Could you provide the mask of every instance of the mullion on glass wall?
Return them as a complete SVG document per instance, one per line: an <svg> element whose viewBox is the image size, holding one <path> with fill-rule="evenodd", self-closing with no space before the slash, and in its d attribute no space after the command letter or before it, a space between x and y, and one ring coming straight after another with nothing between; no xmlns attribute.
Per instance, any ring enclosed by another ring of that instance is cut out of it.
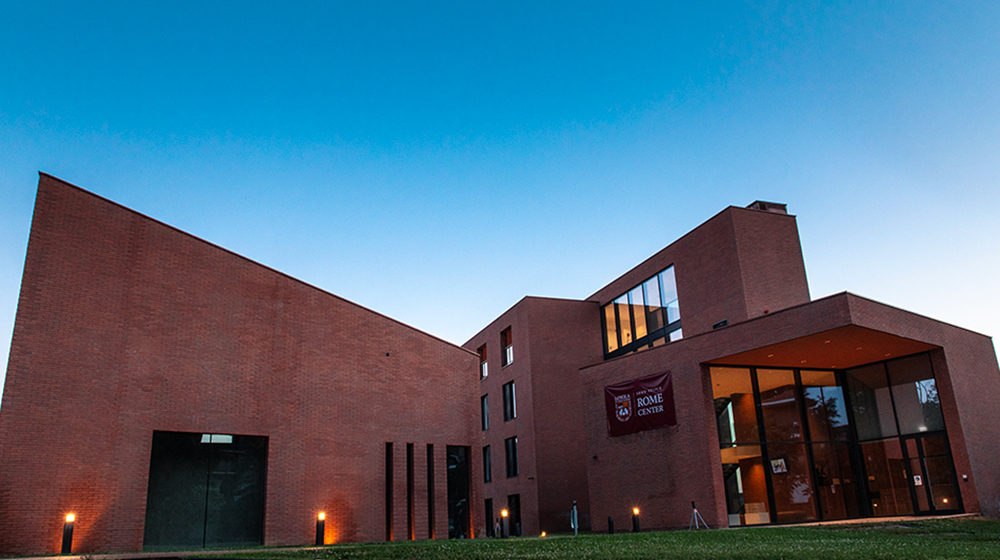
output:
<svg viewBox="0 0 1000 560"><path fill-rule="evenodd" d="M768 510L769 520L772 522L776 521L776 504L774 496L772 475L770 465L770 461L766 441L766 436L764 426L763 408L761 403L759 383L757 375L757 368L751 368L751 380L753 389L754 397L755 410L757 418L758 432L761 450L761 459L766 483L769 512Z"/></svg>
<svg viewBox="0 0 1000 560"><path fill-rule="evenodd" d="M842 388L844 401L845 413L849 427L847 431L847 443L854 479L859 482L854 485L856 498L863 507L864 515L872 516L869 492L866 482L868 475L866 471L865 463L861 454L861 447L857 436L856 423L854 416L854 407L851 392L848 385L846 373L842 370L835 372L836 384Z"/></svg>
<svg viewBox="0 0 1000 560"><path fill-rule="evenodd" d="M801 378L801 370L795 368L794 373L800 421L803 426L803 435L810 481L812 489L812 493L815 500L815 509L817 517L822 520L823 518L822 498L817 479L811 434L812 430L811 421L805 409L806 404L804 390ZM832 438L830 442L832 446Z"/></svg>
<svg viewBox="0 0 1000 560"><path fill-rule="evenodd" d="M893 417L896 429L896 434L901 437L902 433L900 427L895 400L892 389L891 379L889 377L887 367L885 362L880 363L880 364L888 390L888 392L892 406Z"/></svg>

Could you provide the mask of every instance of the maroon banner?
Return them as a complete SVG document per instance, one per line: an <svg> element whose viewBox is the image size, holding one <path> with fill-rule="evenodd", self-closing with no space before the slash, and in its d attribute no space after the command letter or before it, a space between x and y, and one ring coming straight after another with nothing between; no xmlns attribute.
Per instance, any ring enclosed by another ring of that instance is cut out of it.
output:
<svg viewBox="0 0 1000 560"><path fill-rule="evenodd" d="M661 373L605 387L606 412L609 436L619 436L676 424L676 415L674 403L671 372Z"/></svg>

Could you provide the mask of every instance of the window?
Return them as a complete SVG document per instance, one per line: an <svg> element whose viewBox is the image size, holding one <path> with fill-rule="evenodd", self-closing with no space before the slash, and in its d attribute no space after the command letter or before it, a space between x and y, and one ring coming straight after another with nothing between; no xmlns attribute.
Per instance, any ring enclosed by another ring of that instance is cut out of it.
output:
<svg viewBox="0 0 1000 560"><path fill-rule="evenodd" d="M482 447L483 463L484 483L489 483L492 481L491 460L491 450L489 445Z"/></svg>
<svg viewBox="0 0 1000 560"><path fill-rule="evenodd" d="M673 267L671 266L631 289L603 307L601 320L605 349L605 359L679 340L682 336L679 307Z"/></svg>
<svg viewBox="0 0 1000 560"><path fill-rule="evenodd" d="M516 416L515 388L513 380L503 386L504 421L508 421L513 420Z"/></svg>
<svg viewBox="0 0 1000 560"><path fill-rule="evenodd" d="M518 477L517 443L517 437L515 436L505 440L506 476L509 478Z"/></svg>
<svg viewBox="0 0 1000 560"><path fill-rule="evenodd" d="M495 533L495 527L493 521L493 501L490 497L485 500L485 514L487 537L491 537L498 536Z"/></svg>
<svg viewBox="0 0 1000 560"><path fill-rule="evenodd" d="M480 380L487 378L488 374L487 353L486 345L484 345L478 349L478 352L480 360Z"/></svg>
<svg viewBox="0 0 1000 560"><path fill-rule="evenodd" d="M507 496L507 507L509 514L509 532L511 536L521 536L521 512L519 494L515 494Z"/></svg>
<svg viewBox="0 0 1000 560"><path fill-rule="evenodd" d="M481 418L482 430L485 431L489 429L489 420L488 399L488 395L483 395L481 398Z"/></svg>
<svg viewBox="0 0 1000 560"><path fill-rule="evenodd" d="M924 512L959 510L955 472L949 451L930 355L924 353L852 368L844 371L714 366L710 368L725 493L730 526L766 523L905 515Z"/></svg>
<svg viewBox="0 0 1000 560"><path fill-rule="evenodd" d="M501 348L504 350L501 357L502 361L502 368L513 362L513 356L512 337L511 328L509 327L501 332Z"/></svg>

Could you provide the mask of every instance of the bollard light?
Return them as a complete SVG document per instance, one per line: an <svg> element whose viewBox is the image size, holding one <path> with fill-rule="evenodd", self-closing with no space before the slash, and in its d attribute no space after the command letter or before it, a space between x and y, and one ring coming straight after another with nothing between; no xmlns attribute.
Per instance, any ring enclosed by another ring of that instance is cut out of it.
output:
<svg viewBox="0 0 1000 560"><path fill-rule="evenodd" d="M502 509L501 514L502 519L501 534L501 538L505 538L509 535L508 516L509 514L507 509Z"/></svg>
<svg viewBox="0 0 1000 560"><path fill-rule="evenodd" d="M540 535L542 538L546 537L547 533L544 531L542 531Z"/></svg>
<svg viewBox="0 0 1000 560"><path fill-rule="evenodd" d="M639 513L640 511L638 507L634 507L632 510L633 515L632 518L632 526L633 532L637 533L640 532L639 517Z"/></svg>
<svg viewBox="0 0 1000 560"><path fill-rule="evenodd" d="M317 516L316 526L315 543L318 547L324 544L325 530L325 520L326 516L325 512L319 512Z"/></svg>
<svg viewBox="0 0 1000 560"><path fill-rule="evenodd" d="M61 552L63 554L71 554L72 548L73 531L75 519L75 514L70 513L65 516L65 520L63 530L63 534Z"/></svg>

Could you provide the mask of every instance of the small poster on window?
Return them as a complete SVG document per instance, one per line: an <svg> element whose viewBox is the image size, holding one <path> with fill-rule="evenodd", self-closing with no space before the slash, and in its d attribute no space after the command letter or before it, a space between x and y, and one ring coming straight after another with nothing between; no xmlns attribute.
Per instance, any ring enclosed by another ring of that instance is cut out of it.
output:
<svg viewBox="0 0 1000 560"><path fill-rule="evenodd" d="M785 458L777 458L770 461L772 469L772 474L778 474L787 473L787 466Z"/></svg>

